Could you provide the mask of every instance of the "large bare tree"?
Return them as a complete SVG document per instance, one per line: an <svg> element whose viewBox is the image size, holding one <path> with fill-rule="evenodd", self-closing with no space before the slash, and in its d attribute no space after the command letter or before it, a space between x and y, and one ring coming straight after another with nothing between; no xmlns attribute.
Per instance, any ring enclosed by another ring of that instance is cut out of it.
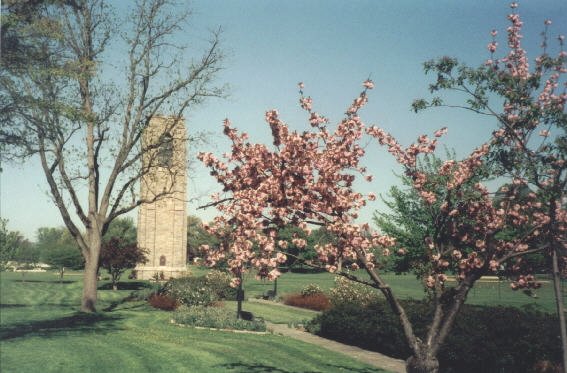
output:
<svg viewBox="0 0 567 373"><path fill-rule="evenodd" d="M213 32L206 46L195 55L178 43L184 38L180 34L190 14L184 7L169 0L137 0L126 19L119 19L111 5L103 0L21 0L4 2L2 9L2 70L0 74L0 141L3 159L15 160L39 159L48 184L50 193L69 231L80 247L85 260L84 284L81 311L95 312L97 299L97 271L102 239L112 220L144 203L151 202L171 192L171 188L165 188L150 199L142 199L136 192L138 183L153 167L164 166L158 162L160 143L142 141L142 133L154 116L164 114L180 119L185 111L209 97L221 97L226 89L215 82L223 60L219 45L219 32ZM176 124L174 119L164 130L164 135ZM169 136L156 136L164 141L173 141Z"/></svg>

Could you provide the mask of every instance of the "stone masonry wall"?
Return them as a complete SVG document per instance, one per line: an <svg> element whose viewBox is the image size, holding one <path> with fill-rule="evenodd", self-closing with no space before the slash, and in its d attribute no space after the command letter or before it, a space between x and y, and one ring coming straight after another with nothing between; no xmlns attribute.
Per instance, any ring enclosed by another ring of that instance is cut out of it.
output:
<svg viewBox="0 0 567 373"><path fill-rule="evenodd" d="M187 229L186 201L187 193L186 170L186 137L183 119L159 116L152 119L143 136L142 146L147 148L142 164L145 174L141 181L140 188L141 197L147 200L157 199L152 203L145 203L140 206L138 216L138 245L148 251L148 263L136 267L138 279L150 279L157 275L166 279L173 277L180 277L186 273L186 251ZM155 145L165 142L163 135L169 133L171 136L170 154L167 150L160 153L168 144Z"/></svg>

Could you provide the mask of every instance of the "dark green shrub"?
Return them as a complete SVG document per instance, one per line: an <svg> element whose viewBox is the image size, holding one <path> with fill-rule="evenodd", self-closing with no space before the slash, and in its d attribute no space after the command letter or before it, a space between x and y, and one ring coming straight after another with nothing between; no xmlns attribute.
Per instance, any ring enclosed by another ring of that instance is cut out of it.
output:
<svg viewBox="0 0 567 373"><path fill-rule="evenodd" d="M530 372L534 370L535 365L542 361L559 362L561 357L560 339L557 320L555 316L539 312L533 309L521 309L509 307L482 307L465 305L459 315L452 331L439 353L440 371L449 373L467 372ZM376 351L405 360L410 354L399 321L384 301L378 301L364 307L351 303L341 303L319 316L306 328L324 337ZM404 305L417 333L420 337L424 336L432 316L431 308L424 302L406 301Z"/></svg>
<svg viewBox="0 0 567 373"><path fill-rule="evenodd" d="M256 319L249 321L241 319L236 319L236 314L231 310L215 307L193 306L182 306L177 309L173 316L174 321L180 324L210 328L237 330L262 331L266 331L266 326L264 320Z"/></svg>

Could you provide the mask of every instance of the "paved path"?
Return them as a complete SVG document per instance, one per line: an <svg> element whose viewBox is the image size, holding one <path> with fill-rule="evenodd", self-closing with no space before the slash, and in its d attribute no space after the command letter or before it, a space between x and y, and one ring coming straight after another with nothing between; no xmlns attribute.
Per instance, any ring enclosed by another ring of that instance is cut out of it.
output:
<svg viewBox="0 0 567 373"><path fill-rule="evenodd" d="M401 373L406 373L404 360L395 359L379 353L369 351L356 347L344 344L317 336L310 333L291 328L283 324L274 324L267 322L267 328L277 334L283 335L309 343L323 347L332 351L341 353L375 367L385 369L392 372Z"/></svg>
<svg viewBox="0 0 567 373"><path fill-rule="evenodd" d="M405 373L405 363L403 360L395 359L379 353L366 350L357 347L344 344L314 335L310 333L293 328L289 328L287 324L274 324L266 321L267 328L277 334L286 336L322 347L335 352L341 353L375 367L398 373ZM273 305L280 305L283 307L290 307L277 302L254 300L259 303L267 303Z"/></svg>

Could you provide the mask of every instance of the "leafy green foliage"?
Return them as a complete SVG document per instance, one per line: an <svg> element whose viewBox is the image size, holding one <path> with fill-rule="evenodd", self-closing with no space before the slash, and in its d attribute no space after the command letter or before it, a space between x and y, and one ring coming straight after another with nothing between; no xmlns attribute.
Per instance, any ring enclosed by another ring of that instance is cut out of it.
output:
<svg viewBox="0 0 567 373"><path fill-rule="evenodd" d="M17 259L19 257L26 256L28 255L23 255L22 248L27 246L26 250L28 250L31 243L26 239L23 236L19 231L10 231L7 229L8 219L0 219L0 271L6 270L6 266L8 261Z"/></svg>
<svg viewBox="0 0 567 373"><path fill-rule="evenodd" d="M111 222L107 231L103 237L103 241L106 242L110 241L113 238L119 238L124 244L133 245L137 244L137 230L135 226L132 218L128 217L115 218L112 222Z"/></svg>
<svg viewBox="0 0 567 373"><path fill-rule="evenodd" d="M286 241L288 245L284 251L288 256L286 261L284 264L285 266L293 269L294 267L301 266L304 261L317 261L317 253L315 250L315 245L323 245L332 242L335 238L323 227L313 230L309 236L301 229L292 225L289 225L278 231L278 239ZM305 239L307 243L304 248L300 248L293 244L293 238L298 238Z"/></svg>
<svg viewBox="0 0 567 373"><path fill-rule="evenodd" d="M225 300L232 300L236 299L236 294L237 290L231 286L232 275L226 272L217 270L212 270L205 275L205 282L207 287L215 294L218 299Z"/></svg>
<svg viewBox="0 0 567 373"><path fill-rule="evenodd" d="M533 372L535 365L543 361L560 362L561 350L555 317L528 308L490 307L464 306L448 339L439 352L440 371L453 373L460 372ZM354 302L345 302L326 311L307 326L308 330L315 331L321 336L404 359L410 356L410 351L405 340L399 320L384 301L380 299L362 307ZM426 302L404 301L404 306L418 335L424 336L432 316L432 309Z"/></svg>
<svg viewBox="0 0 567 373"><path fill-rule="evenodd" d="M230 275L218 271L214 271L204 276L196 277L186 277L171 279L165 284L161 292L171 297L181 304L189 306L198 306L196 305L208 306L219 300L224 299L232 300L236 298L236 289L230 288Z"/></svg>
<svg viewBox="0 0 567 373"><path fill-rule="evenodd" d="M376 290L367 286L349 280L343 277L337 276L335 279L335 286L329 290L329 295L330 301L333 306L337 306L345 303L350 304L368 305L376 301L379 297L379 296Z"/></svg>
<svg viewBox="0 0 567 373"><path fill-rule="evenodd" d="M196 257L200 256L200 249L199 249L201 245L208 245L213 246L218 244L218 239L213 235L207 232L204 228L201 219L190 214L187 218L187 260L191 260Z"/></svg>
<svg viewBox="0 0 567 373"><path fill-rule="evenodd" d="M266 331L266 326L264 320L255 320L249 321L236 318L235 313L227 309L216 307L192 306L183 306L178 308L173 317L176 322L182 324L200 327L236 330L261 331Z"/></svg>
<svg viewBox="0 0 567 373"><path fill-rule="evenodd" d="M302 288L301 293L302 296L306 296L323 293L323 291L319 285L313 283L309 283L311 284L308 284Z"/></svg>
<svg viewBox="0 0 567 373"><path fill-rule="evenodd" d="M61 278L63 277L65 268L74 269L79 269L83 267L84 261L79 248L75 240L71 236L66 228L62 227L42 227L37 230L36 237L37 240L36 245L39 252L41 261L45 262L58 270Z"/></svg>

